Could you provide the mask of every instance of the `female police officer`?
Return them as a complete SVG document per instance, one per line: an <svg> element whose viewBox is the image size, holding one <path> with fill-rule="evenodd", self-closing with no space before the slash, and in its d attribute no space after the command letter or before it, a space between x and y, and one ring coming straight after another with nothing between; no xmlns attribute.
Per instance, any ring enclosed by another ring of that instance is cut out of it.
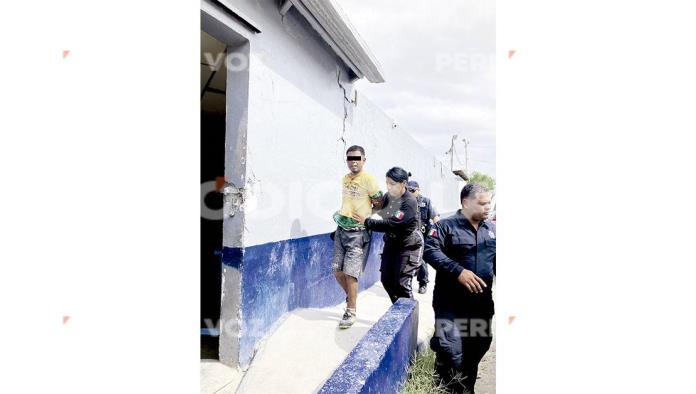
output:
<svg viewBox="0 0 696 394"><path fill-rule="evenodd" d="M411 174L398 167L393 167L386 174L386 181L388 192L384 197L382 208L378 213L385 219L374 219L362 217L356 214L353 218L364 225L366 229L385 233L384 240L384 245L381 262L381 281L393 304L399 298L412 298L411 283L413 277L419 266L420 258L422 253L423 239L420 230L420 222L416 199L407 189L408 178Z"/></svg>

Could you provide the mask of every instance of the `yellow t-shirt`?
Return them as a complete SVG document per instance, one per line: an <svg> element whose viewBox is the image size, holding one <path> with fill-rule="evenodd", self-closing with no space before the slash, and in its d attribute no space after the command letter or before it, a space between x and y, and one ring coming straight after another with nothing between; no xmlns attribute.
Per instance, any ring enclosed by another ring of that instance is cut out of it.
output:
<svg viewBox="0 0 696 394"><path fill-rule="evenodd" d="M381 191L375 178L370 174L362 170L360 173L354 176L352 173L345 175L342 180L343 187L341 208L334 217L335 221L343 227L351 227L360 225L352 219L352 214L357 213L364 217L369 217L372 213L372 207L371 198L380 197Z"/></svg>

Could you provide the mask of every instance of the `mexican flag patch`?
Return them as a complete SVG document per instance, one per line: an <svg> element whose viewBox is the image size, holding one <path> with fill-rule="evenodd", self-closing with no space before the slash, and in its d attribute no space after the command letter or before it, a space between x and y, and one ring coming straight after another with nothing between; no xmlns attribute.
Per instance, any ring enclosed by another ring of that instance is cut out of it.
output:
<svg viewBox="0 0 696 394"><path fill-rule="evenodd" d="M427 234L432 237L436 237L437 235L437 231L434 227L433 229L431 229L429 233Z"/></svg>
<svg viewBox="0 0 696 394"><path fill-rule="evenodd" d="M403 219L404 215L404 212L399 210L394 215L394 217L398 220L399 220Z"/></svg>

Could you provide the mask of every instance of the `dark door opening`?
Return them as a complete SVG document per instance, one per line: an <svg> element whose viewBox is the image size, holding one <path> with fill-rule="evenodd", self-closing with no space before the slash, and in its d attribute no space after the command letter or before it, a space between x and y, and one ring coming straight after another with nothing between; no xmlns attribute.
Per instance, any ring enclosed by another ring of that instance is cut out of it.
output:
<svg viewBox="0 0 696 394"><path fill-rule="evenodd" d="M226 95L226 45L201 30L201 171L200 175L201 187L201 236L200 240L201 252L201 306L201 358L210 359L218 359L221 295L221 264L223 237L223 196L221 188L224 182Z"/></svg>

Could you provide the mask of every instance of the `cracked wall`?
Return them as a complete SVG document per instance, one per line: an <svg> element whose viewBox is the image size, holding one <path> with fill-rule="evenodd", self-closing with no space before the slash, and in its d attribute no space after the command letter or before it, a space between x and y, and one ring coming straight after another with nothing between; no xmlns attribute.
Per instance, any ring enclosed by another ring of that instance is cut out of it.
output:
<svg viewBox="0 0 696 394"><path fill-rule="evenodd" d="M368 160L364 170L373 174L385 191L384 175L391 166L402 166L414 174L443 212L455 209L458 202L458 181L442 175L438 163L409 135L394 125L394 120L354 89L351 73L303 19L292 9L283 17L279 14L277 1L264 0L253 2L239 2L239 8L262 27L262 33L248 36L249 44L235 49L248 55L248 73L228 76L228 95L225 173L225 204L220 353L221 361L229 365L248 367L258 347L286 312L299 307L324 306L341 302L343 295L331 272L330 263L332 243L327 235L336 228L331 215L339 206L341 198L341 177L346 174L345 149L353 143L365 147ZM370 255L361 284L363 289L378 280L379 254L382 245L380 236L374 235Z"/></svg>

